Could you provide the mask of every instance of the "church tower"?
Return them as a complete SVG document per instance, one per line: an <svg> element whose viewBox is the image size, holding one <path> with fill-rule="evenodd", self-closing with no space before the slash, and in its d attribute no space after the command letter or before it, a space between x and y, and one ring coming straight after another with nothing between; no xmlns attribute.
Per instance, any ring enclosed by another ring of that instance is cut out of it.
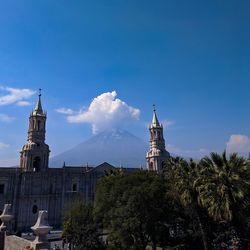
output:
<svg viewBox="0 0 250 250"><path fill-rule="evenodd" d="M23 171L32 171L36 172L48 170L49 156L50 151L49 146L45 143L46 123L46 113L43 111L41 101L41 90L39 90L39 94L37 103L34 109L30 115L29 120L28 138L27 142L23 147L21 152L20 161L20 166Z"/></svg>
<svg viewBox="0 0 250 250"><path fill-rule="evenodd" d="M153 117L152 122L149 126L150 138L150 149L147 153L146 157L148 170L153 171L161 172L164 160L171 156L170 155L168 151L166 151L165 146L165 142L163 134L163 125L159 123L156 112L155 107L154 108L153 113Z"/></svg>

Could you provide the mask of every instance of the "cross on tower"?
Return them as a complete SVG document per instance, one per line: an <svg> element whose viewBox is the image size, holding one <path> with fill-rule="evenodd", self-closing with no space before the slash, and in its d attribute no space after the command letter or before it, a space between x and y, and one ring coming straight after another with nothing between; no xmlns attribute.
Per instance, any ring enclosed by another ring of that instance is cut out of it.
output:
<svg viewBox="0 0 250 250"><path fill-rule="evenodd" d="M153 109L154 113L156 110L156 106L157 105L153 104Z"/></svg>

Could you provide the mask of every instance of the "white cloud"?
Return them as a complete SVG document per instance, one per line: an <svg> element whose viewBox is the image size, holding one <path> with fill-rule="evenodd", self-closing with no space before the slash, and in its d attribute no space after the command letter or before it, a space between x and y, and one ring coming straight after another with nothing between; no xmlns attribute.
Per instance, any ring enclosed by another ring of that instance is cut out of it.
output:
<svg viewBox="0 0 250 250"><path fill-rule="evenodd" d="M250 153L250 137L246 136L247 135L233 134L235 135L231 135L228 142L226 144L226 151L229 153L237 152L238 153L246 155Z"/></svg>
<svg viewBox="0 0 250 250"><path fill-rule="evenodd" d="M94 134L95 134L106 129L123 126L125 123L130 122L134 120L139 120L140 110L130 106L123 101L117 98L117 94L115 90L111 92L107 92L100 95L93 99L87 110L81 110L74 114L71 109L67 109L63 108L58 110L62 113L68 112L72 112L73 114L67 117L68 122L73 123L90 123L92 126L92 130Z"/></svg>
<svg viewBox="0 0 250 250"><path fill-rule="evenodd" d="M0 142L0 150L3 149L10 147L9 146L9 145L2 142Z"/></svg>
<svg viewBox="0 0 250 250"><path fill-rule="evenodd" d="M26 106L30 106L31 104L31 102L25 101L19 101L15 104L18 104L16 105L22 107Z"/></svg>
<svg viewBox="0 0 250 250"><path fill-rule="evenodd" d="M14 117L9 116L5 114L0 114L0 121L3 122L10 122L14 120Z"/></svg>
<svg viewBox="0 0 250 250"><path fill-rule="evenodd" d="M1 85L0 90L4 91L9 93L8 94L0 96L0 106L8 105L11 104L15 104L15 103L20 105L20 101L22 106L23 103L22 102L27 99L29 99L33 94L34 96L35 92L29 89L19 89L17 88L3 87Z"/></svg>
<svg viewBox="0 0 250 250"><path fill-rule="evenodd" d="M189 149L182 149L170 144L169 143L166 147L167 151L168 151L172 154L174 154L178 156L191 158L196 159L200 159L205 156L208 155L209 155L210 151L206 149L193 149L195 150Z"/></svg>
<svg viewBox="0 0 250 250"><path fill-rule="evenodd" d="M59 108L55 110L56 112L68 115L72 115L76 113L76 112L69 108L65 108L61 107L63 108Z"/></svg>

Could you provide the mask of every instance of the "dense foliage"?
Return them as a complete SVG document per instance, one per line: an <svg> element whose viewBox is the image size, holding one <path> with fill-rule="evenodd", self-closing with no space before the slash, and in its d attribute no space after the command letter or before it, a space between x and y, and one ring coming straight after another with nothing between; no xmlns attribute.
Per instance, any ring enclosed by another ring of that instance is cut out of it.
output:
<svg viewBox="0 0 250 250"><path fill-rule="evenodd" d="M157 246L169 249L248 249L250 242L250 162L245 158L233 154L227 158L225 152L221 155L212 152L209 157L205 157L198 162L192 160L188 161L178 157L167 159L161 174L141 170L133 173L126 173L121 170L114 170L102 177L96 186L94 205L81 203L73 205L65 217L64 228L64 238L80 249L129 249L134 250L145 249L150 245L155 250ZM105 238L106 246L102 244L101 238ZM106 237L101 236L100 232L105 233Z"/></svg>
<svg viewBox="0 0 250 250"><path fill-rule="evenodd" d="M185 210L189 211L189 215L194 215L194 219L197 222L203 243L205 249L225 249L221 246L228 247L232 249L244 249L249 242L250 236L249 219L250 197L250 161L235 154L230 155L228 159L225 152L221 155L212 152L209 157L204 157L201 161L197 163L191 160L188 162L179 158L170 158L166 163L164 171L164 175L169 182L169 186L168 190L173 194L173 199L180 202Z"/></svg>
<svg viewBox="0 0 250 250"><path fill-rule="evenodd" d="M64 217L63 232L62 238L65 242L69 242L74 249L81 250L88 250L90 249L95 250L99 250L104 249L104 245L102 241L99 236L98 228L96 224L93 219L93 208L91 204L86 204L82 201L77 201L72 204L70 204L70 208L66 210Z"/></svg>
<svg viewBox="0 0 250 250"><path fill-rule="evenodd" d="M102 223L104 227L109 230L108 241L109 249L145 249L149 243L156 247L156 245L162 241L161 236L168 233L163 223L167 218L170 212L169 207L165 198L166 190L164 179L154 173L141 171L137 173L125 176L122 174L115 176L112 175L104 177L97 186L95 200L95 213L96 219Z"/></svg>

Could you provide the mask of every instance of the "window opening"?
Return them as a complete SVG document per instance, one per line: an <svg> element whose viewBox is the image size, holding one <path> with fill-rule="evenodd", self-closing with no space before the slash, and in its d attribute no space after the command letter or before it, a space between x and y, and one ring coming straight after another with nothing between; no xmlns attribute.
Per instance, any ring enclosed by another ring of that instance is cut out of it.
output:
<svg viewBox="0 0 250 250"><path fill-rule="evenodd" d="M35 157L34 161L33 162L33 168L34 172L39 172L40 170L41 161L40 157Z"/></svg>
<svg viewBox="0 0 250 250"><path fill-rule="evenodd" d="M32 213L35 214L37 213L38 209L37 205L33 205L32 209Z"/></svg>
<svg viewBox="0 0 250 250"><path fill-rule="evenodd" d="M0 194L4 194L4 184L0 184Z"/></svg>
<svg viewBox="0 0 250 250"><path fill-rule="evenodd" d="M72 187L72 191L75 192L77 191L77 184L74 183Z"/></svg>
<svg viewBox="0 0 250 250"><path fill-rule="evenodd" d="M40 129L41 125L41 121L39 119L38 121L38 132Z"/></svg>

